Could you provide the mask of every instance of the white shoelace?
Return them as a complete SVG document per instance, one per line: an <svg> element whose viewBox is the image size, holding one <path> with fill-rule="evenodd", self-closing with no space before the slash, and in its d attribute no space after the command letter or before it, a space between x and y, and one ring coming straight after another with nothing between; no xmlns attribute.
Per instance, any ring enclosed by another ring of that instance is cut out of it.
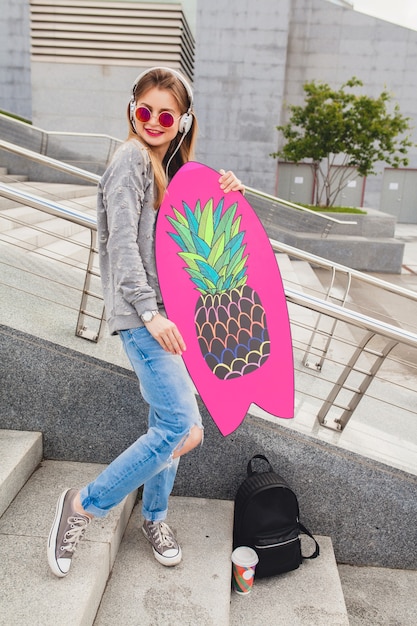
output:
<svg viewBox="0 0 417 626"><path fill-rule="evenodd" d="M176 544L172 536L172 534L168 526L164 522L160 522L151 526L151 533L156 544L160 547L175 548Z"/></svg>
<svg viewBox="0 0 417 626"><path fill-rule="evenodd" d="M61 546L61 551L71 552L75 551L80 540L83 536L89 523L89 522L86 518L77 516L72 516L68 518L68 522L70 525L70 529L67 530L64 537L63 542L65 545Z"/></svg>

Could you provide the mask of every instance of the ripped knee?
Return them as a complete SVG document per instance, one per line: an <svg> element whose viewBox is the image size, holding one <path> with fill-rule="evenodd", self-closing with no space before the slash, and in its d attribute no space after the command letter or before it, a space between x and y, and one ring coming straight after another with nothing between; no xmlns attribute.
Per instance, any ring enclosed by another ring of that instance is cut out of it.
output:
<svg viewBox="0 0 417 626"><path fill-rule="evenodd" d="M190 430L188 435L179 445L173 452L173 459L177 458L185 454L193 449L199 445L203 440L203 428L200 426L194 425Z"/></svg>

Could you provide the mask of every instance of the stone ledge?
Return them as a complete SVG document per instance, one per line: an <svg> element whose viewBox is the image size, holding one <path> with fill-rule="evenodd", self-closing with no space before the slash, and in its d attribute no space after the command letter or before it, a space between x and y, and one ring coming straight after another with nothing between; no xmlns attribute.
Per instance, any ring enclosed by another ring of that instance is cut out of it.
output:
<svg viewBox="0 0 417 626"><path fill-rule="evenodd" d="M241 426L227 438L221 435L204 407L200 404L206 434L203 446L186 456L180 464L174 495L233 500L238 487L244 478L248 461L254 454L263 453L269 458L273 466L292 486L299 497L302 521L316 534L331 536L337 561L342 563L417 570L417 552L413 550L417 504L415 497L417 477L282 426L279 420L269 422L248 414ZM2 353L9 355L0 366L0 374L4 381L3 391L0 395L0 428L34 430L44 433L44 453L46 458L89 462L108 463L146 430L148 408L140 396L137 380L133 372L20 332L2 327L0 338Z"/></svg>
<svg viewBox="0 0 417 626"><path fill-rule="evenodd" d="M367 215L343 214L340 219L356 221L356 225L348 225L332 224L330 232L326 237L321 236L326 224L314 215L274 204L270 201L251 196L251 202L269 237L278 241L356 270L363 271L397 274L401 273L405 244L394 238L396 219L392 216L369 208ZM335 213L324 214L335 218Z"/></svg>

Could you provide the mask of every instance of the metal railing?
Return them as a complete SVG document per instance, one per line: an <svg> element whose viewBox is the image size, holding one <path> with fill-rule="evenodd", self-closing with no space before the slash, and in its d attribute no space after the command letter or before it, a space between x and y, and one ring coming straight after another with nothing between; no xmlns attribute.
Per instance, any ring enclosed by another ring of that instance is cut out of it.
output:
<svg viewBox="0 0 417 626"><path fill-rule="evenodd" d="M307 262L316 268L322 268L330 272L330 278L328 286L324 290L324 300L336 302L343 307L349 306L348 299L352 285L355 280L361 284L380 289L384 292L403 297L412 302L417 302L417 293L371 275L325 259L271 239L272 248L277 252L285 253L294 258ZM335 318L331 324L326 324L320 314L317 319L304 356L303 362L306 367L320 371L329 349L338 319Z"/></svg>
<svg viewBox="0 0 417 626"><path fill-rule="evenodd" d="M269 201L275 204L302 211L311 215L320 220L326 221L327 224L323 231L323 237L326 237L330 232L331 227L333 224L346 225L356 225L358 221L350 220L343 220L327 215L323 215L322 213L318 212L284 199L276 197L256 189L246 186L246 192Z"/></svg>
<svg viewBox="0 0 417 626"><path fill-rule="evenodd" d="M92 183L97 184L100 179L99 175L93 173L73 165L66 163L45 155L25 148L4 140L0 140L0 149L3 149L13 154L23 157L32 161L49 167ZM46 133L50 135L54 133ZM68 135L74 135L69 133L68 133ZM64 133L58 133L61 135Z"/></svg>
<svg viewBox="0 0 417 626"><path fill-rule="evenodd" d="M331 301L328 293L324 299L286 287L285 292L288 302L312 311L320 316L324 316L332 322L331 331L324 331L316 326L313 330L312 337L319 336L325 339L326 347L320 351L320 367L315 368L318 372L322 371L323 362L328 356L328 347L334 336L335 324L342 323L365 332L364 336L356 342L351 356L345 364L338 366L339 375L336 380L331 381L331 389L323 401L318 414L320 424L339 431L343 430L379 370L394 347L400 345L415 349L417 345L417 334L363 314L357 311L346 309L346 296L342 304ZM90 288L92 279L98 279L96 237L96 218L52 200L47 199L9 185L0 183L0 195L13 201L86 228L90 233L90 241L84 282L76 329L76 335L94 342L99 340L103 326L103 312L101 291ZM354 278L379 289L413 301L417 300L417 294L376 278L320 258L276 241L271 241L274 250L288 255L348 276L348 284ZM98 176L63 163L21 149L20 154L24 154L27 158L35 158L57 169L77 175L90 182L98 182ZM304 357L304 366L308 366L308 360L313 351L313 343L310 337ZM91 301L99 302L101 309L99 314L88 309ZM347 393L351 396L348 403L338 399ZM366 367L358 363L364 354L368 362ZM354 385L350 381L352 374L361 380ZM376 338L379 345L375 347L371 346ZM93 322L98 323L98 328L90 327ZM31 226L42 231L41 226ZM329 415L336 410L336 416ZM17 146L9 149L18 150ZM2 142L4 148L7 142Z"/></svg>
<svg viewBox="0 0 417 626"><path fill-rule="evenodd" d="M12 118L5 114L0 113L0 133L2 138L8 146L7 150L19 157L19 152L15 148L23 147L33 152L33 157L28 157L31 161L35 161L34 155L38 154L54 159L59 159L59 163L75 164L97 174L101 174L111 159L115 151L122 142L121 140L106 134L56 131L47 131L24 121ZM25 159L19 159L18 168L25 164ZM42 165L42 161L37 162Z"/></svg>
<svg viewBox="0 0 417 626"><path fill-rule="evenodd" d="M97 227L95 218L58 203L24 191L14 189L10 186L0 183L0 196L41 211L50 215L61 218L89 230L90 234L90 243L88 247L88 258L85 271L85 276L79 308L76 329L76 335L82 338L97 342L102 334L104 322L104 306L101 292L92 289L92 278L99 278L99 274L97 258L98 251L97 246ZM92 300L101 303L101 311L98 313L88 306ZM37 226L37 230L43 230Z"/></svg>

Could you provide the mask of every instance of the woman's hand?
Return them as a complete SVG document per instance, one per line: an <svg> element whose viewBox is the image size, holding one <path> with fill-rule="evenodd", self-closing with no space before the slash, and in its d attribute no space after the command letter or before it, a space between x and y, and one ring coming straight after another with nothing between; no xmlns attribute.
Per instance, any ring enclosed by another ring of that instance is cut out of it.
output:
<svg viewBox="0 0 417 626"><path fill-rule="evenodd" d="M171 320L169 320L159 313L149 322L144 324L150 333L158 342L164 350L173 354L180 355L186 350L186 346L182 337L182 336L177 327Z"/></svg>
<svg viewBox="0 0 417 626"><path fill-rule="evenodd" d="M244 195L245 188L241 181L238 179L232 171L225 172L222 168L220 171L221 176L219 179L220 186L222 190L226 193L230 191L240 191Z"/></svg>

